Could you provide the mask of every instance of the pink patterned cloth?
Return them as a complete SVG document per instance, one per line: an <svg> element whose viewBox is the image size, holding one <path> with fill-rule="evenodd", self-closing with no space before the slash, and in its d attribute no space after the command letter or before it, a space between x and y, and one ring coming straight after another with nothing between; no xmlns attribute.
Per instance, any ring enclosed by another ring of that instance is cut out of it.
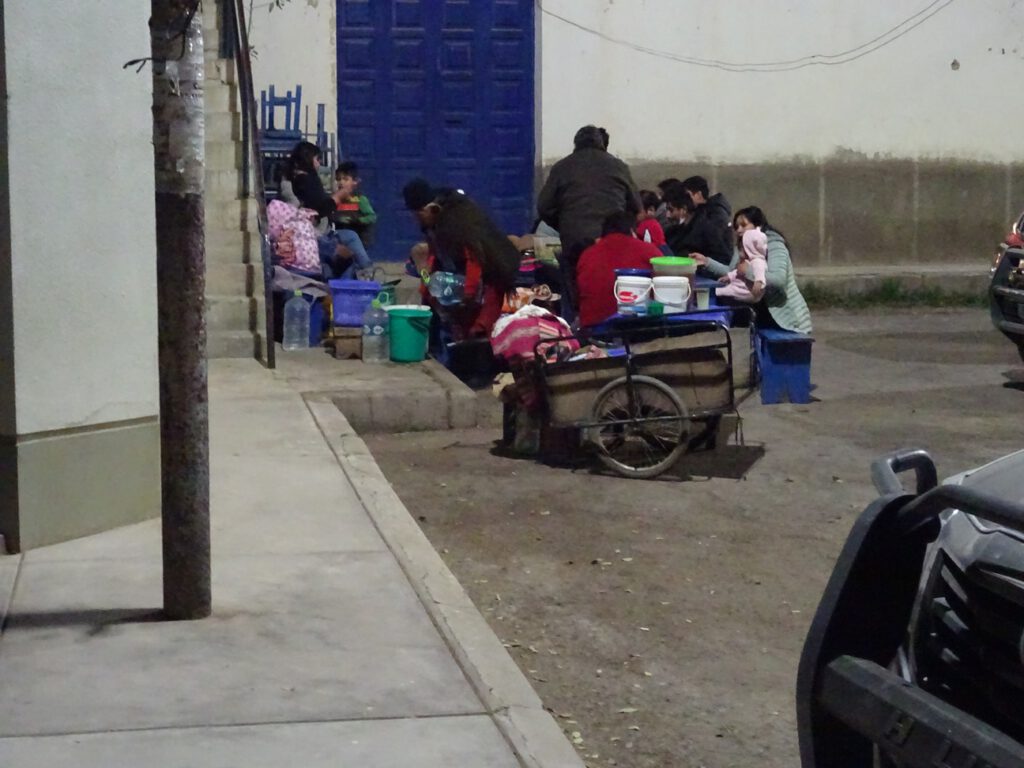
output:
<svg viewBox="0 0 1024 768"><path fill-rule="evenodd" d="M562 347L573 352L579 348L579 343L574 339L558 340L572 334L571 329L565 321L548 311L533 305L527 305L513 314L503 316L495 323L491 336L491 344L494 354L510 361L521 360L533 360L535 349L546 355Z"/></svg>
<svg viewBox="0 0 1024 768"><path fill-rule="evenodd" d="M308 209L296 208L278 200L273 200L268 205L267 211L269 236L279 263L283 266L297 269L307 272L319 272L321 268L316 230L311 222L317 217L316 212Z"/></svg>
<svg viewBox="0 0 1024 768"><path fill-rule="evenodd" d="M766 284L767 235L759 229L751 229L743 232L741 262L747 262L747 272L745 277L741 277L735 269L728 273L729 282L716 289L716 296L723 296L749 303L756 303L761 296L756 297L750 292L754 282L760 282L763 288Z"/></svg>

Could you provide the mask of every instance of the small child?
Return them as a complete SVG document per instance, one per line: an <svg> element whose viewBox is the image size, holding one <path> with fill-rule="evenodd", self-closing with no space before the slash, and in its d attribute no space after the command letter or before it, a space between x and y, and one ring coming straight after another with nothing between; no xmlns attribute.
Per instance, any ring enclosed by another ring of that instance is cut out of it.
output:
<svg viewBox="0 0 1024 768"><path fill-rule="evenodd" d="M761 229L757 228L742 214L737 214L734 225L741 248L740 263L746 263L746 273L742 277L736 268L718 281L723 284L716 289L716 295L727 297L746 303L755 303L760 300L764 293L766 280L767 236Z"/></svg>
<svg viewBox="0 0 1024 768"><path fill-rule="evenodd" d="M637 217L636 235L639 239L650 242L659 247L665 246L666 242L664 231L656 216L661 200L655 192L648 190L642 190L639 194L642 208Z"/></svg>
<svg viewBox="0 0 1024 768"><path fill-rule="evenodd" d="M338 227L355 231L366 245L371 239L372 229L378 218L368 198L357 191L360 180L358 176L358 167L355 162L347 161L340 164L335 171L335 179L337 186L334 196L336 212L332 219Z"/></svg>

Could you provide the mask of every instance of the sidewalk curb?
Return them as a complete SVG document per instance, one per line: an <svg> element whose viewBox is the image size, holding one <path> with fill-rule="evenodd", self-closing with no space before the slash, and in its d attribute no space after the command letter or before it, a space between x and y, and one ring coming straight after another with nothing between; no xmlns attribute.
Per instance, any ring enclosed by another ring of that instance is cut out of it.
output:
<svg viewBox="0 0 1024 768"><path fill-rule="evenodd" d="M544 708L541 700L400 500L364 443L334 403L306 399L306 405L368 514L397 561L481 701L525 768L584 768L583 762L556 722Z"/></svg>

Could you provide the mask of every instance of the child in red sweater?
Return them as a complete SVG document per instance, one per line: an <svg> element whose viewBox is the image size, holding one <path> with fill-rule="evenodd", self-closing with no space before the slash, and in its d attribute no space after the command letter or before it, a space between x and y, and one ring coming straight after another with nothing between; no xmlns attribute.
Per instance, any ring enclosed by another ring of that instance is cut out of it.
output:
<svg viewBox="0 0 1024 768"><path fill-rule="evenodd" d="M666 244L665 234L661 225L656 218L656 214L661 201L657 194L649 190L642 190L639 194L641 202L641 209L637 216L636 234L639 239L649 242L660 248Z"/></svg>

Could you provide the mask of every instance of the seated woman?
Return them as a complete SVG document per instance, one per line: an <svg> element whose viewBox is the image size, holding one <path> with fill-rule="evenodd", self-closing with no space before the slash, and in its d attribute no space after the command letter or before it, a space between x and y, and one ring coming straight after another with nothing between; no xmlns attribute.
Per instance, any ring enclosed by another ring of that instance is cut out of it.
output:
<svg viewBox="0 0 1024 768"><path fill-rule="evenodd" d="M415 216L427 240L427 252L414 254L414 259L428 275L437 272L445 272L464 277L462 300L453 305L441 306L424 289L424 295L439 314L449 319L456 342L470 338L488 338L493 325L501 313L506 292L514 287L519 265L519 253L510 240L473 201L460 191L451 190L435 191L425 179L414 179L403 188L403 196L407 207Z"/></svg>
<svg viewBox="0 0 1024 768"><path fill-rule="evenodd" d="M320 166L321 151L316 145L305 141L299 143L294 149L284 175L291 183L293 192L302 206L318 212L322 222L329 222L343 194L340 190L331 195L326 192L320 180L318 170ZM322 263L330 272L332 277L353 278L357 270L364 270L372 267L372 263L357 233L350 229L329 229L318 237L318 245Z"/></svg>
<svg viewBox="0 0 1024 768"><path fill-rule="evenodd" d="M635 215L625 212L617 212L606 217L602 225L602 234L598 241L584 250L577 263L577 285L579 305L579 324L583 327L599 324L615 314L617 310L617 303L614 294L615 270L632 268L651 269L650 258L662 256L661 250L654 244L638 239L635 232Z"/></svg>
<svg viewBox="0 0 1024 768"><path fill-rule="evenodd" d="M787 241L780 231L771 226L761 208L750 206L737 212L734 219L734 226L742 218L753 227L761 230L767 237L767 250L764 295L753 305L758 328L773 328L808 334L812 331L810 312L797 284ZM727 276L734 269L740 277L745 275L749 263L741 260L741 249L737 248L730 263L726 265L697 253L689 254L702 265L709 275L719 278Z"/></svg>

